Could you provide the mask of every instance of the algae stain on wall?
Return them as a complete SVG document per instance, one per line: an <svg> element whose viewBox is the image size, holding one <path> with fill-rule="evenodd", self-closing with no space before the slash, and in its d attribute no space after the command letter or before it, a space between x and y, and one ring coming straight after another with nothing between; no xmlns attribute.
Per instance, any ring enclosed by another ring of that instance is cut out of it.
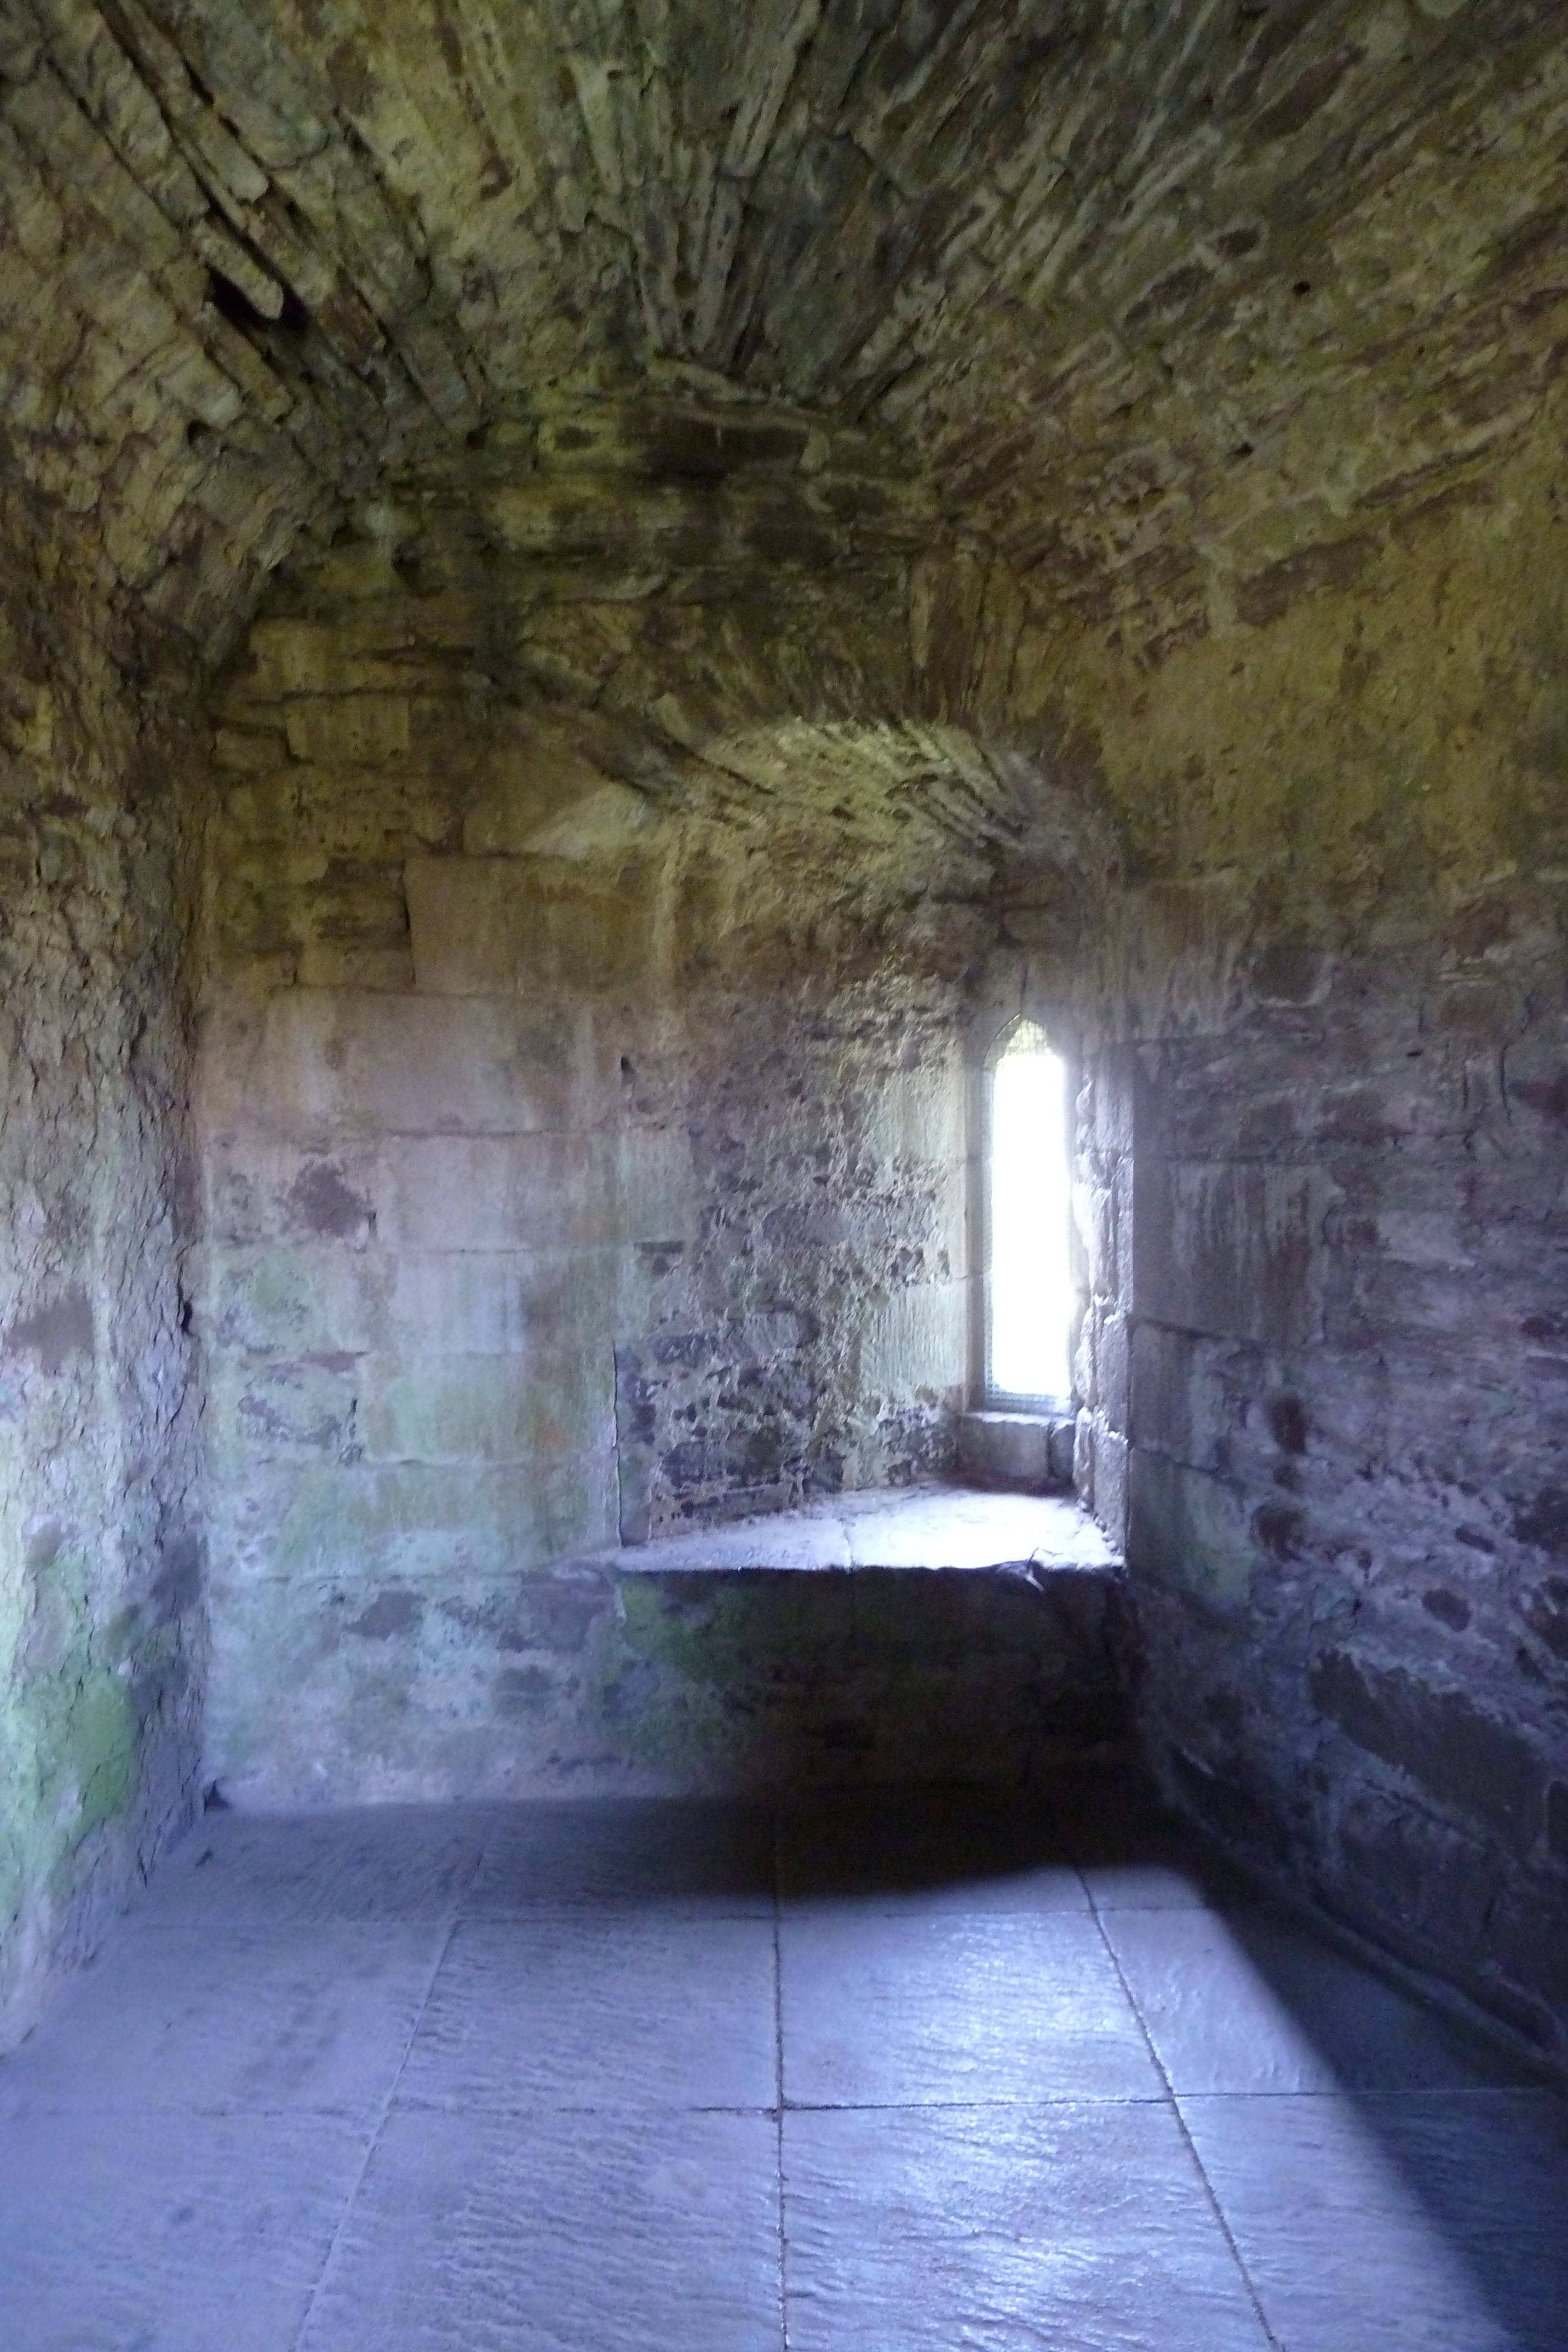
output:
<svg viewBox="0 0 1568 2352"><path fill-rule="evenodd" d="M197 1802L204 1630L196 1496L195 1360L183 1303L193 1191L188 1147L191 946L200 772L179 712L191 697L190 652L148 640L135 656L99 606L69 544L43 541L37 517L0 503L7 564L0 589L0 659L26 704L30 682L49 723L15 726L12 701L0 715L0 2043L27 2028L55 1972L78 1963Z"/></svg>

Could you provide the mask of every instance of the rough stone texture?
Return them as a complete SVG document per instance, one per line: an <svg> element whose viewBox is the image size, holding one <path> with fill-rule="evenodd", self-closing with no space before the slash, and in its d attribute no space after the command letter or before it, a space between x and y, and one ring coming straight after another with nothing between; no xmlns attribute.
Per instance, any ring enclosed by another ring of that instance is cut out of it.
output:
<svg viewBox="0 0 1568 2352"><path fill-rule="evenodd" d="M1074 1757L1109 1753L1128 1733L1122 1632L1114 1581L1101 1572L920 1569L643 1570L563 1566L487 1585L449 1578L397 1623L350 1620L336 1589L299 1588L287 1616L248 1594L219 1599L219 1730L236 1766L225 1781L243 1803L267 1805L469 1795L784 1791L824 1786L965 1780L1015 1786Z"/></svg>
<svg viewBox="0 0 1568 2352"><path fill-rule="evenodd" d="M970 1790L876 1791L774 1807L636 1801L209 1814L85 1980L0 2072L0 2333L25 2347L156 2344L168 2352L486 2352L523 2342L674 2352L873 2352L1011 2341L1147 2352L1370 2352L1400 2341L1459 2352L1561 2352L1568 2285L1564 2105L1504 2053L1240 1889L1134 1788L1080 1772L1012 1800Z"/></svg>
<svg viewBox="0 0 1568 2352"><path fill-rule="evenodd" d="M982 576L991 542L1033 576L1032 624L1053 637L1113 624L1128 643L1160 645L1281 610L1301 589L1354 577L1388 509L1496 457L1536 415L1563 335L1558 168L1568 77L1551 0L1098 8L1001 0L940 10L917 0L664 7L354 0L29 0L10 11L0 61L7 258L7 413L29 476L91 520L106 577L212 643L298 527L400 452L491 430L553 385L622 383L659 369L894 427L919 451Z"/></svg>
<svg viewBox="0 0 1568 2352"><path fill-rule="evenodd" d="M1075 1426L1071 1419L1051 1421L1041 1416L977 1409L963 1415L958 1433L958 1458L965 1476L979 1486L1041 1493L1065 1493L1072 1487Z"/></svg>
<svg viewBox="0 0 1568 2352"><path fill-rule="evenodd" d="M1101 698L1093 748L1104 790L1155 875L1117 893L1090 969L1037 947L1027 982L1055 1013L1075 1001L1086 1039L1081 1136L1093 1294L1082 1354L1081 1468L1099 1510L1124 1531L1144 1643L1140 1705L1170 1791L1218 1831L1419 1965L1443 1971L1562 2053L1568 1895L1560 1827L1568 1719L1563 1669L1563 1147L1568 850L1562 778L1563 566L1554 451L1548 445L1475 500L1401 528L1353 592L1324 590L1141 677L1092 662L1073 690Z"/></svg>
<svg viewBox="0 0 1568 2352"><path fill-rule="evenodd" d="M191 1235L189 944L194 875L177 835L190 745L136 680L146 648L111 647L80 569L25 499L0 496L0 646L5 680L0 715L0 2044L32 2022L53 1972L79 1959L192 1811L200 1769L204 1531L194 1478L193 1362L182 1271Z"/></svg>
<svg viewBox="0 0 1568 2352"><path fill-rule="evenodd" d="M1390 1942L1561 2039L1565 1871L1560 1194L1563 1065L1563 196L1568 44L1550 0L1372 0L1091 8L1019 1L493 7L485 0L17 0L0 26L0 384L6 474L69 539L83 652L156 627L217 658L256 625L214 708L224 807L209 867L206 1303L219 1621L257 1623L274 1658L339 1608L371 1661L463 1578L482 1611L562 1548L936 1460L964 1381L963 1071L1025 1002L1080 1058L1086 1286L1078 1476L1138 1577L1149 1738L1187 1801ZM175 1251L153 1219L96 1209L10 1312L16 1363L78 1413L85 1441L49 1454L107 1528L179 1453L161 1333ZM120 1150L177 1221L178 1054L143 1006L162 856L108 825L90 839L135 919L115 938L73 928L38 1002L106 1043L62 1108L29 1097L13 1149L55 1187L105 1186ZM135 704L75 682L57 698L104 779L130 773ZM362 1753L401 1699L366 1666ZM46 844L6 907L67 887ZM115 1076L135 1035L156 1117ZM47 615L62 588L22 566L27 611ZM141 1369L155 1392L133 1406L103 1368Z"/></svg>
<svg viewBox="0 0 1568 2352"><path fill-rule="evenodd" d="M399 575L379 517L285 583L225 689L218 737L203 1087L209 1226L202 1320L210 1362L214 1645L213 1768L226 1783L273 1787L281 1747L293 1787L314 1737L334 1792L384 1782L419 1790L414 1738L392 1739L400 1635L452 1619L487 1641L497 1737L522 1705L528 1571L610 1539L913 1475L948 1460L967 1360L961 980L980 936L972 912L925 907L911 869L941 864L951 834L929 809L896 824L910 771L954 764L938 741L825 727L795 757L756 729L733 756L798 776L800 806L768 826L708 759L638 785L615 775L601 709L549 709L530 673L559 582L551 556L488 555L486 597L455 588L475 567L475 504L444 486L422 494L422 556ZM587 659L618 608L570 604L555 633L562 661ZM333 1688L306 1721L298 1643L333 1647ZM620 466L578 488L600 517L618 496L638 512ZM735 564L690 607L703 629L724 626ZM482 1727L465 1699L466 1750L484 1781ZM877 796L834 817L834 802L868 778ZM598 767L566 730L600 727Z"/></svg>

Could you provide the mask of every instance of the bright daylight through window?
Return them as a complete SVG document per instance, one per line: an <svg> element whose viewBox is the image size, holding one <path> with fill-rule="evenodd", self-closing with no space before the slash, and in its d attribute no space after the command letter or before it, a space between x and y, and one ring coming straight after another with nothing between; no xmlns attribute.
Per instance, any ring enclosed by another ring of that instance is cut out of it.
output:
<svg viewBox="0 0 1568 2352"><path fill-rule="evenodd" d="M1068 1347L1073 1303L1069 1249L1071 1192L1065 1067L1036 1024L1023 1021L1015 1028L991 1068L986 1141L987 1381L989 1402L1001 1405L1065 1399L1071 1388Z"/></svg>

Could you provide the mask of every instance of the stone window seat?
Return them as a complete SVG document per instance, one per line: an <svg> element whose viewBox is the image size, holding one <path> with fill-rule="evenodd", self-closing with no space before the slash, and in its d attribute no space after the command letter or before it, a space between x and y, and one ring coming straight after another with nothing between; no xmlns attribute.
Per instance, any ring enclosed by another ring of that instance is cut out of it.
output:
<svg viewBox="0 0 1568 2352"><path fill-rule="evenodd" d="M588 1596L596 1628L587 1645L600 1662L592 1769L627 1771L639 1787L711 1790L925 1780L1020 1782L1124 1738L1128 1717L1121 1560L1074 1499L924 1486L894 1493L859 1494L600 1553L559 1570Z"/></svg>

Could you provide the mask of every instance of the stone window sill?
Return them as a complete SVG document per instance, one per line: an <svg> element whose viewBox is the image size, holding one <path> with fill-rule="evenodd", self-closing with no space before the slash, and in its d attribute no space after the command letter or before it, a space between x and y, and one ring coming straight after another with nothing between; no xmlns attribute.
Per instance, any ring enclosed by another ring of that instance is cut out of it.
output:
<svg viewBox="0 0 1568 2352"><path fill-rule="evenodd" d="M1013 1573L1037 1580L1044 1574L1114 1576L1122 1564L1099 1527L1071 1496L923 1486L902 1491L841 1496L800 1509L684 1532L595 1556L594 1563L637 1576L695 1572L869 1571Z"/></svg>

